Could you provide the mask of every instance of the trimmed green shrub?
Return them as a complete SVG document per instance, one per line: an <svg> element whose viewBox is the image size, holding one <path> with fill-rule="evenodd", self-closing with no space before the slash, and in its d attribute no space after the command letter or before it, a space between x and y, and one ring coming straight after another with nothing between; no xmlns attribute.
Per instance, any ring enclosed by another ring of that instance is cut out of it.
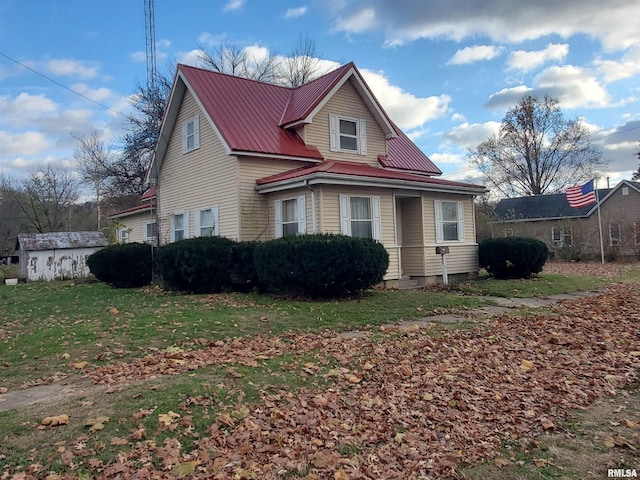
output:
<svg viewBox="0 0 640 480"><path fill-rule="evenodd" d="M117 288L136 288L151 284L152 274L152 248L149 244L133 243L127 243L108 246L94 253L87 258L87 265L94 276L101 281Z"/></svg>
<svg viewBox="0 0 640 480"><path fill-rule="evenodd" d="M549 250L545 243L537 239L520 237L489 238L479 243L479 264L481 268L485 268L490 274L499 279L506 279L527 278L540 272L549 256Z"/></svg>
<svg viewBox="0 0 640 480"><path fill-rule="evenodd" d="M232 248L235 242L224 237L199 237L170 243L159 248L156 257L156 262L158 273L163 280L165 289L196 293L214 293L229 289L231 282L230 276Z"/></svg>
<svg viewBox="0 0 640 480"><path fill-rule="evenodd" d="M290 236L257 244L254 254L254 261L260 284L268 291L313 297L340 297L358 292L381 282L389 263L388 253L382 245L375 240L328 234L317 234L313 235Z"/></svg>
<svg viewBox="0 0 640 480"><path fill-rule="evenodd" d="M259 242L247 241L245 242L237 242L232 246L231 255L231 273L230 277L233 291L238 291L247 292L252 290L258 286L258 277L255 266L253 257L255 249Z"/></svg>

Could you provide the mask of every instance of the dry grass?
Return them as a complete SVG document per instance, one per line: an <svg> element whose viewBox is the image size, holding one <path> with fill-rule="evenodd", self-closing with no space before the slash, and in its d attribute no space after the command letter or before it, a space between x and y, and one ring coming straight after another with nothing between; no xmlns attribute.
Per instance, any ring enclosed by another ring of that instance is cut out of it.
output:
<svg viewBox="0 0 640 480"><path fill-rule="evenodd" d="M631 268L635 264L623 263L607 263L603 264L599 262L557 262L549 262L544 266L543 273L566 275L572 275L589 276L610 279L618 277Z"/></svg>

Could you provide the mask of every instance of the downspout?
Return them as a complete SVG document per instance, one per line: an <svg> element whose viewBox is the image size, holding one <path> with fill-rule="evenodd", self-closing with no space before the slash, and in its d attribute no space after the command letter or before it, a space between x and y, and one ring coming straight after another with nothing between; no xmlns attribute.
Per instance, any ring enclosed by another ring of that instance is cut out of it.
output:
<svg viewBox="0 0 640 480"><path fill-rule="evenodd" d="M309 183L309 179L305 180L305 184L310 191L311 193L311 199L312 221L312 232L314 235L317 231L316 224L316 210L315 197L315 193L314 189L310 187Z"/></svg>

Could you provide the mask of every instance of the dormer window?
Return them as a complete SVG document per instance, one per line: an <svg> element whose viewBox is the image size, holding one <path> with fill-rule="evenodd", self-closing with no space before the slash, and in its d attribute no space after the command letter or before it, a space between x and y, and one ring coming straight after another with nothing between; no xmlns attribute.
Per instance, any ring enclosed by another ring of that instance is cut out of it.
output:
<svg viewBox="0 0 640 480"><path fill-rule="evenodd" d="M367 152L366 137L366 121L362 119L346 117L330 114L330 151L336 151L354 153L365 155Z"/></svg>

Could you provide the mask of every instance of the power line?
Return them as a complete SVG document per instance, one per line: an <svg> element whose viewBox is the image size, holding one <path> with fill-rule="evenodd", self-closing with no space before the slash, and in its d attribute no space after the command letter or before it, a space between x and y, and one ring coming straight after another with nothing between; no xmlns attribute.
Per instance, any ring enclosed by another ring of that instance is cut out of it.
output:
<svg viewBox="0 0 640 480"><path fill-rule="evenodd" d="M72 93L81 97L107 110L109 110L125 118L129 118L125 114L113 108L103 104L53 79L33 68L26 65L6 54L0 51L0 56L4 57L9 60L30 71L55 84L60 87L64 88Z"/></svg>

